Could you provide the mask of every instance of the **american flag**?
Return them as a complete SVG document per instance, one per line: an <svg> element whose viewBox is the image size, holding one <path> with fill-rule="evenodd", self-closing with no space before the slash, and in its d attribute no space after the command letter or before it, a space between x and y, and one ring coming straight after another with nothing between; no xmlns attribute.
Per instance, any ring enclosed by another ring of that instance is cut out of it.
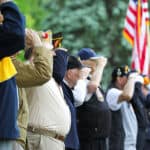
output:
<svg viewBox="0 0 150 150"><path fill-rule="evenodd" d="M140 73L147 74L149 73L149 57L148 47L149 39L149 25L148 27L149 21L148 2L147 0L129 0L129 4L128 6L127 13L125 21L125 25L123 31L123 35L132 46L133 47L132 56L132 69L135 69L139 71Z"/></svg>

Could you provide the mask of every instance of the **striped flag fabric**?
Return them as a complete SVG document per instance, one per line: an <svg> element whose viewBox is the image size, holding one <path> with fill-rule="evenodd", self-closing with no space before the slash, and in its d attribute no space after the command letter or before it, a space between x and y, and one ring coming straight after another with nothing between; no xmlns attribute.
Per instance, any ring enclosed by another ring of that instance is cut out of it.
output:
<svg viewBox="0 0 150 150"><path fill-rule="evenodd" d="M132 54L132 66L131 64L132 69L135 69L141 73L147 75L149 74L149 62L150 64L149 50L148 45L149 47L149 18L148 5L148 1L146 0L129 0L129 3L125 20L125 25L123 31L123 35L132 46L133 49Z"/></svg>

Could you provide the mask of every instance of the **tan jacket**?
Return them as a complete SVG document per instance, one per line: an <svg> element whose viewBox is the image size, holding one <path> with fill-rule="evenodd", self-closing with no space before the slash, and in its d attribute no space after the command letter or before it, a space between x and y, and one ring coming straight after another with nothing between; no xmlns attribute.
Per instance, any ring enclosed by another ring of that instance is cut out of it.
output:
<svg viewBox="0 0 150 150"><path fill-rule="evenodd" d="M55 78L51 78L51 80L50 80L41 86L37 86L32 88L26 88L27 99L28 101L30 114L29 117L29 126L39 129L43 129L47 131L52 131L65 137L68 133L70 129L71 120L70 111L68 106L64 98L62 87L53 79Z"/></svg>
<svg viewBox="0 0 150 150"><path fill-rule="evenodd" d="M37 85L41 85L49 80L52 76L53 62L53 58L49 50L43 47L36 47L34 50L34 57L33 64L26 64L17 60L15 59L17 58L12 58L14 64L18 73L17 72L16 78L17 84L19 88L19 105L18 122L20 129L20 138L18 139L24 147L26 141L27 125L28 125L29 113L26 94L24 88L29 87L35 86Z"/></svg>

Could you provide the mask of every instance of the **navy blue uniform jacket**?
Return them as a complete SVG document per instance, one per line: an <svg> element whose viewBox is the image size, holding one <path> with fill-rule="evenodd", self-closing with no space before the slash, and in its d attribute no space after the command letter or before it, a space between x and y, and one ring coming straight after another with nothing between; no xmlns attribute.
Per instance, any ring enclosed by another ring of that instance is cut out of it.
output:
<svg viewBox="0 0 150 150"><path fill-rule="evenodd" d="M4 22L0 26L0 59L6 56L9 56L24 48L25 28L25 22L24 18L19 11L16 5L12 2L8 2L1 5L0 6L0 10L4 17ZM18 101L18 97L17 93L16 82L14 77L12 77L12 78L4 82L0 82L0 139L15 139L19 137L19 130L17 125L17 121Z"/></svg>
<svg viewBox="0 0 150 150"><path fill-rule="evenodd" d="M54 56L53 72L53 76L56 82L62 86L63 91L65 100L69 107L71 114L71 127L70 131L65 140L65 145L67 148L71 148L77 150L79 147L79 142L77 133L76 116L76 111L74 106L73 103L74 100L72 92L70 88L62 82L66 71L67 69L67 61L68 53L62 50L59 50L60 48L57 50L56 51L56 56Z"/></svg>
<svg viewBox="0 0 150 150"><path fill-rule="evenodd" d="M3 16L4 16L4 20L3 24L0 25L0 59L6 56L10 56L20 50L24 48L25 30L25 21L24 17L19 11L17 7L14 3L10 2L8 2L1 5L0 6L0 10Z"/></svg>
<svg viewBox="0 0 150 150"><path fill-rule="evenodd" d="M65 99L69 107L71 114L71 128L68 135L67 136L65 142L65 147L68 148L75 149L73 150L78 150L79 148L79 140L77 130L76 113L76 109L74 105L74 99L73 94L70 88L69 88L64 82L62 86L63 90Z"/></svg>

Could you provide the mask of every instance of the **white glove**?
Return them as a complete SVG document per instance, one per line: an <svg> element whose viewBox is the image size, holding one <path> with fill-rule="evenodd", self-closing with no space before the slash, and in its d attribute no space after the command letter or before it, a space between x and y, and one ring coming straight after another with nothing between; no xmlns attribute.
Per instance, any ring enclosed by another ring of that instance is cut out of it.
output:
<svg viewBox="0 0 150 150"><path fill-rule="evenodd" d="M150 92L150 84L149 84L145 87L147 87Z"/></svg>
<svg viewBox="0 0 150 150"><path fill-rule="evenodd" d="M104 67L107 63L107 58L102 56L100 58L96 59L95 60L97 64L97 66L99 66Z"/></svg>
<svg viewBox="0 0 150 150"><path fill-rule="evenodd" d="M91 73L91 68L85 67L83 68L82 68L80 76L81 79L86 79L89 75L90 71Z"/></svg>
<svg viewBox="0 0 150 150"><path fill-rule="evenodd" d="M129 79L133 78L134 82L139 82L143 84L144 82L144 78L140 75L138 74L140 73L135 72L130 74L128 79Z"/></svg>
<svg viewBox="0 0 150 150"><path fill-rule="evenodd" d="M134 72L132 73L130 73L129 78L136 78L139 74L140 73Z"/></svg>
<svg viewBox="0 0 150 150"><path fill-rule="evenodd" d="M135 82L140 82L142 85L144 82L144 80L142 76L141 75L137 75L135 78Z"/></svg>

